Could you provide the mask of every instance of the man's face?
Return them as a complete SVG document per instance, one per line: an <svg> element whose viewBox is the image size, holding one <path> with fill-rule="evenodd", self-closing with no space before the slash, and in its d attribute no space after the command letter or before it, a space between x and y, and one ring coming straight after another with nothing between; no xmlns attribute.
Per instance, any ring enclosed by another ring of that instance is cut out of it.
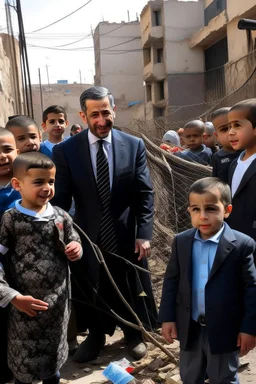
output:
<svg viewBox="0 0 256 384"><path fill-rule="evenodd" d="M88 126L91 132L97 137L101 139L107 137L113 126L114 122L115 112L115 107L113 110L110 104L108 96L100 100L86 100L86 112L80 111L80 115L82 119Z"/></svg>

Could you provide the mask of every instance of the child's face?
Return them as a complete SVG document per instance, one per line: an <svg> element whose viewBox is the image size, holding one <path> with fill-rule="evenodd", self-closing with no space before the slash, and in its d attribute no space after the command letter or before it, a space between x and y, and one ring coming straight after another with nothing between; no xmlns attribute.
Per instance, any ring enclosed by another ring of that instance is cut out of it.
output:
<svg viewBox="0 0 256 384"><path fill-rule="evenodd" d="M10 127L9 129L13 134L15 138L16 144L17 149L18 149L20 154L22 153L34 151L39 151L40 147L40 136L38 128L34 125L30 125L27 127Z"/></svg>
<svg viewBox="0 0 256 384"><path fill-rule="evenodd" d="M228 113L229 133L229 139L233 149L237 150L250 149L256 146L256 127L253 127L251 122L246 118L247 114L245 108L240 110L235 110Z"/></svg>
<svg viewBox="0 0 256 384"><path fill-rule="evenodd" d="M214 133L206 133L208 132L204 133L203 138L203 142L206 146L210 148L214 148L216 144L216 135L215 137Z"/></svg>
<svg viewBox="0 0 256 384"><path fill-rule="evenodd" d="M223 149L228 150L233 150L233 149L229 140L229 131L228 118L228 114L223 114L212 120L214 121L212 121L214 125L217 139L220 145L221 144L223 148Z"/></svg>
<svg viewBox="0 0 256 384"><path fill-rule="evenodd" d="M14 138L10 134L2 137L0 137L0 180L3 179L7 178L12 176L12 170L13 162L17 155L17 151Z"/></svg>
<svg viewBox="0 0 256 384"><path fill-rule="evenodd" d="M184 128L184 133L183 137L184 137L185 144L189 149L194 150L198 149L202 144L203 142L203 134L196 128L186 128L185 130Z"/></svg>
<svg viewBox="0 0 256 384"><path fill-rule="evenodd" d="M55 189L54 191L55 175L56 171L55 167L51 169L32 168L28 170L23 177L19 178L13 178L12 183L13 187L20 192L22 199L22 206L28 209L38 211L43 208L54 195Z"/></svg>
<svg viewBox="0 0 256 384"><path fill-rule="evenodd" d="M224 219L228 217L232 210L232 206L228 205L226 208L223 204L220 199L220 193L216 188L211 191L201 194L191 193L189 197L189 206L188 210L190 214L193 227L198 229L203 240L208 239L217 233L221 229Z"/></svg>
<svg viewBox="0 0 256 384"><path fill-rule="evenodd" d="M50 140L51 138L55 140L57 139L61 140L64 132L69 122L65 120L64 113L50 113L47 115L47 119L45 123L42 123L42 126L45 133L49 133L48 134Z"/></svg>

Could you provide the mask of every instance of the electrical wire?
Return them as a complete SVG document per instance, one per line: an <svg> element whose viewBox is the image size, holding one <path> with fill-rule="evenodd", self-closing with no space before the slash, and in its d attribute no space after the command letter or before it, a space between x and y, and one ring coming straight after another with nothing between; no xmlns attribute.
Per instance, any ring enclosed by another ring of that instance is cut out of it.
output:
<svg viewBox="0 0 256 384"><path fill-rule="evenodd" d="M91 2L93 1L91 0L88 1L88 2L83 5L67 15L59 19L54 22L47 25L43 27L38 29L31 32L26 33L28 34L35 33L45 29L69 17L80 10Z"/></svg>
<svg viewBox="0 0 256 384"><path fill-rule="evenodd" d="M76 51L76 50L81 51L88 49L94 49L94 46L82 47L73 48L63 49L56 47L39 46L32 44L28 44L28 46L35 48L39 48L55 50L55 49L57 50ZM140 39L142 37L138 36L140 37L135 37L124 42L117 44L104 48L103 48L97 51L104 51L109 49L112 48L123 45L129 42ZM142 50L144 49L139 49Z"/></svg>

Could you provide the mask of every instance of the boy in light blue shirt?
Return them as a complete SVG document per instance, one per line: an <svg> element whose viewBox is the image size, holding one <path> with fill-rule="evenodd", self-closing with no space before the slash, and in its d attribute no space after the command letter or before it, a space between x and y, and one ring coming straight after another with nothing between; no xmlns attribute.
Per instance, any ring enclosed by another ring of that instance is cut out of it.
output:
<svg viewBox="0 0 256 384"><path fill-rule="evenodd" d="M165 275L159 316L162 323L162 334L168 342L172 343L174 338L178 338L180 342L180 373L183 384L204 384L207 375L210 383L227 384L239 384L237 373L239 362L239 356L245 355L255 347L256 325L256 272L253 255L255 251L255 243L253 239L242 233L231 229L224 221L232 211L231 198L231 192L228 184L216 178L208 177L196 181L189 190L189 211L193 228L178 234L174 240L171 257Z"/></svg>

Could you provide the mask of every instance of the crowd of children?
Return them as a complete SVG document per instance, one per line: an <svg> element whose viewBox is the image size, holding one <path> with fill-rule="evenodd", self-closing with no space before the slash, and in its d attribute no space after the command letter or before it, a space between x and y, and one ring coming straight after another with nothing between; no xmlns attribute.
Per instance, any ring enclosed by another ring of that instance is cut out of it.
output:
<svg viewBox="0 0 256 384"><path fill-rule="evenodd" d="M161 148L183 159L212 167L212 177L198 180L190 188L188 199L188 211L194 228L177 235L173 243L172 253L165 275L160 312L163 335L170 344L177 337L180 341L181 350L180 363L181 377L184 384L203 384L207 374L211 384L230 384L239 383L237 372L240 355L247 354L256 345L256 273L254 262L256 231L256 207L255 198L256 178L256 98L240 102L232 107L220 108L212 113L211 122L196 120L191 121L177 131L168 131L164 136ZM47 384L58 384L60 379L59 370L68 356L67 329L69 314L69 280L68 259L75 262L83 255L78 234L73 228L70 216L59 208L51 206L50 201L54 194L55 166L51 159L53 147L64 140L63 135L68 124L66 111L60 106L55 105L47 108L43 114L42 129L49 136L43 143L41 131L33 119L26 116L13 116L7 123L5 128L0 128L0 323L1 330L0 349L1 368L0 383L6 383L14 376L17 384L41 380ZM78 133L83 129L75 124L71 135ZM8 339L6 330L8 324Z"/></svg>
<svg viewBox="0 0 256 384"><path fill-rule="evenodd" d="M220 108L212 113L212 124L195 121L189 122L184 128L183 135L185 147L182 151L174 153L186 160L207 164L203 143L211 149L212 154L208 163L212 165L212 177L197 180L190 188L188 198L188 210L193 228L177 235L173 242L172 253L165 273L159 317L162 324L162 334L168 342L172 343L174 338L179 338L181 348L180 361L180 373L183 384L203 384L207 376L209 383L224 384L239 384L237 373L240 357L256 347L256 271L255 266L256 214L255 192L256 184L256 99L250 99L238 103L232 107Z"/></svg>

